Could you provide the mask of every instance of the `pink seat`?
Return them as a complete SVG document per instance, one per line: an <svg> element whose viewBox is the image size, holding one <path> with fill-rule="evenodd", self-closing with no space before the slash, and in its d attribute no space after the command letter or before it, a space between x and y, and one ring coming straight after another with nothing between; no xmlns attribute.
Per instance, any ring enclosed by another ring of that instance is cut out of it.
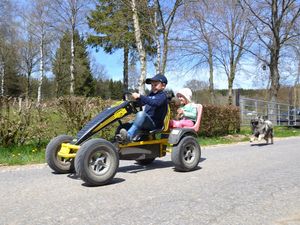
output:
<svg viewBox="0 0 300 225"><path fill-rule="evenodd" d="M196 121L193 127L183 127L186 128L192 129L196 132L198 132L200 128L201 119L202 115L203 107L201 104L195 104L195 105L197 109L197 116Z"/></svg>
<svg viewBox="0 0 300 225"><path fill-rule="evenodd" d="M193 127L190 128L192 129L196 132L198 132L200 128L201 119L202 115L203 107L201 104L196 104L197 110L197 119Z"/></svg>

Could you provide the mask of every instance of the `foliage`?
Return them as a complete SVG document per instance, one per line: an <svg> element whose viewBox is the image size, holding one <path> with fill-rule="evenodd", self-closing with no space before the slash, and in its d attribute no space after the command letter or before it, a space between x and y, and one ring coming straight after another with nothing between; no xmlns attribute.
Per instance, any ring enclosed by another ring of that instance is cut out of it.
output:
<svg viewBox="0 0 300 225"><path fill-rule="evenodd" d="M222 106L208 105L204 105L203 110L201 122L201 127L200 131L202 135L207 136L226 135L224 134L234 133L238 132L240 129L240 115L239 108L234 106Z"/></svg>
<svg viewBox="0 0 300 225"><path fill-rule="evenodd" d="M45 134L46 119L44 116L42 108L39 106L35 106L30 102L22 102L22 99L19 98L18 104L16 98L0 97L0 145L3 146L18 145L20 146L29 141L34 140L37 144L39 146Z"/></svg>
<svg viewBox="0 0 300 225"><path fill-rule="evenodd" d="M7 95L16 97L23 93L25 89L22 89L22 82L20 82L21 77L18 72L18 65L19 63L18 58L18 54L16 48L13 44L9 43L2 39L1 34L0 37L0 70L4 70L0 72L0 76L2 80L2 72L4 72L4 94Z"/></svg>
<svg viewBox="0 0 300 225"><path fill-rule="evenodd" d="M7 147L1 147L0 145L0 166L15 165L20 165L38 163L44 163L45 161L45 152L39 148L35 147L40 144L34 143L30 143L32 144L28 144L20 146L14 145ZM47 143L43 142L41 146L41 147L45 148Z"/></svg>
<svg viewBox="0 0 300 225"><path fill-rule="evenodd" d="M108 106L108 102L103 100L100 98L86 98L71 96L66 97L62 97L58 99L57 105L58 111L63 120L68 132L73 134L79 131L87 122L91 120L91 118Z"/></svg>
<svg viewBox="0 0 300 225"><path fill-rule="evenodd" d="M97 32L95 33L102 34L98 36L94 35L90 35L88 39L89 44L92 44L94 47L99 46L103 47L107 53L113 53L114 49L123 48L126 46L131 45L135 42L134 35L131 28L132 26L132 15L130 8L122 1L97 0L98 2L95 10L93 10L88 18L89 26Z"/></svg>
<svg viewBox="0 0 300 225"><path fill-rule="evenodd" d="M83 39L79 35L77 31L75 34L74 43L76 51L75 52L75 94L85 96L93 96L95 91L95 82L92 76L90 68L90 64L88 56L87 47ZM55 76L55 80L57 85L57 96L61 96L65 95L69 93L70 75L71 52L70 45L71 40L70 38L70 34L66 33L62 38L60 42L60 46L57 50L55 58L53 64L53 72Z"/></svg>

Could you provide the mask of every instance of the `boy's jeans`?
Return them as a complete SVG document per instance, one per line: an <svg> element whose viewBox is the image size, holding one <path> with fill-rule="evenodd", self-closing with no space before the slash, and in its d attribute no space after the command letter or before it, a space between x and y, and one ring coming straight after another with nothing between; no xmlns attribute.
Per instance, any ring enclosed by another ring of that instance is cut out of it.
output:
<svg viewBox="0 0 300 225"><path fill-rule="evenodd" d="M128 131L127 133L130 140L137 134L139 130L148 130L150 131L156 129L155 124L154 122L148 114L143 111L139 111L136 115L136 117L132 125Z"/></svg>

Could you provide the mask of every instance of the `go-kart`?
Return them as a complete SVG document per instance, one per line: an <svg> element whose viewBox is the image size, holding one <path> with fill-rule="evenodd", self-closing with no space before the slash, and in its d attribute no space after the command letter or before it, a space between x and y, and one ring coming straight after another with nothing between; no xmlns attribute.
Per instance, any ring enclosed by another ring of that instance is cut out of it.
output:
<svg viewBox="0 0 300 225"><path fill-rule="evenodd" d="M105 109L84 126L78 133L76 138L66 135L61 135L54 138L50 141L46 148L46 160L50 168L57 173L68 173L76 171L77 175L88 184L93 186L104 185L112 181L116 173L119 166L119 160L135 160L140 165L147 165L153 162L155 158L165 156L167 152L171 153L171 159L177 171L190 171L196 169L201 157L201 148L196 138L200 125L202 110L202 105L197 105L198 114L196 124L191 128L183 128L169 129L170 111L170 106L164 121L164 126L158 130L148 131L142 132L135 137L133 142L125 143L118 143L116 140L110 141L100 138L90 138L95 134L112 123L119 122L116 135L121 128L128 126L128 123L124 123L122 119L131 114L136 114L141 108L136 101L130 100L124 100L117 104Z"/></svg>

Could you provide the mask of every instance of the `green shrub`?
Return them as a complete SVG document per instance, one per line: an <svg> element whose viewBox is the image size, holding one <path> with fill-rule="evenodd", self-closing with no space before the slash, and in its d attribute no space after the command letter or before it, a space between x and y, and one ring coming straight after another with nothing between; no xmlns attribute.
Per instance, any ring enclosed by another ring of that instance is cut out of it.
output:
<svg viewBox="0 0 300 225"><path fill-rule="evenodd" d="M65 126L66 133L73 135L77 133L81 128L95 116L102 111L107 107L113 104L116 101L108 100L104 100L100 98L89 98L81 97L69 96L67 97L62 97L58 99L57 103L58 113L62 121ZM102 138L110 139L114 134L115 127L110 126L100 131L98 136Z"/></svg>
<svg viewBox="0 0 300 225"><path fill-rule="evenodd" d="M234 106L224 106L208 105L204 105L203 108L202 118L201 123L200 134L206 136L210 136L225 135L231 133L235 133L239 131L240 129L240 112L238 107Z"/></svg>
<svg viewBox="0 0 300 225"><path fill-rule="evenodd" d="M45 110L42 105L37 105L30 101L24 101L20 98L16 99L11 97L0 97L0 146L8 147L6 146L16 145L20 146L26 144L24 143L32 142L36 143L37 147L40 148L41 141L45 139L45 134L49 132L47 132L47 126L48 118L45 117Z"/></svg>

